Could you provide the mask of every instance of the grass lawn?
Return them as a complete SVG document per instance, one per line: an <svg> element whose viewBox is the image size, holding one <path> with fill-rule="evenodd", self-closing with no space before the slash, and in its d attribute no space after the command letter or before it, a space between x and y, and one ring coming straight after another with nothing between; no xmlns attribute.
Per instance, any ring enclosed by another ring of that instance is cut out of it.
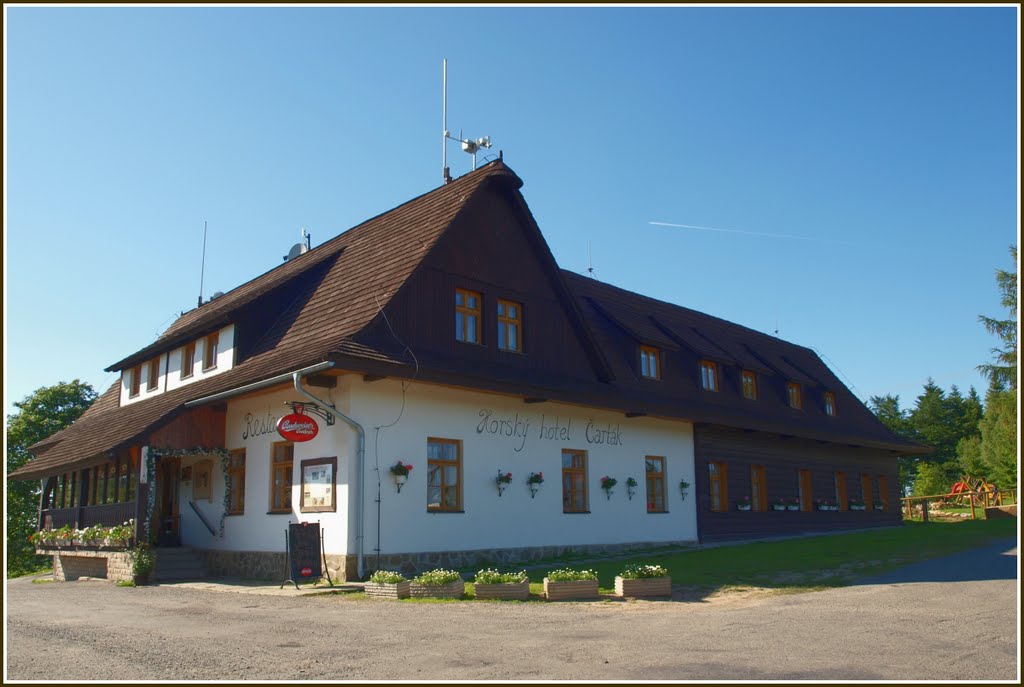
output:
<svg viewBox="0 0 1024 687"><path fill-rule="evenodd" d="M597 573L602 590L609 591L614 587L614 578L630 562L658 564L667 567L674 584L698 587L710 592L731 587L758 587L792 591L846 585L863 576L877 574L902 565L983 545L999 538L1015 537L1017 521L1012 519L955 522L905 523L899 527L845 534L833 534L780 541L716 547L668 554L639 554L633 559L587 563L571 561L529 571L531 583L540 583L549 570L566 567L594 569Z"/></svg>

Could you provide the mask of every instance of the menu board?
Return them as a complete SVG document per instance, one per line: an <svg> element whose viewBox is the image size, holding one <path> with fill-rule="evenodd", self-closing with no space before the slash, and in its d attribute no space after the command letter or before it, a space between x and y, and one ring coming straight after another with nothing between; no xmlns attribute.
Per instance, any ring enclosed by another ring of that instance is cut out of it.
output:
<svg viewBox="0 0 1024 687"><path fill-rule="evenodd" d="M296 583L304 579L317 579L323 575L321 555L320 523L290 523L288 532L290 579Z"/></svg>

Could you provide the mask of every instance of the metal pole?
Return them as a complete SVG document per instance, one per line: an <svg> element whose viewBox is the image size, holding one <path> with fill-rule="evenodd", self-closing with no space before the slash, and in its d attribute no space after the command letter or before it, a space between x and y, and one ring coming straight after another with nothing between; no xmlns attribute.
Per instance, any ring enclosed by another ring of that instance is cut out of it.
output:
<svg viewBox="0 0 1024 687"><path fill-rule="evenodd" d="M447 144L447 79L447 60L443 59L443 129L442 142L443 164L443 183L447 183L448 179L448 169L446 156Z"/></svg>

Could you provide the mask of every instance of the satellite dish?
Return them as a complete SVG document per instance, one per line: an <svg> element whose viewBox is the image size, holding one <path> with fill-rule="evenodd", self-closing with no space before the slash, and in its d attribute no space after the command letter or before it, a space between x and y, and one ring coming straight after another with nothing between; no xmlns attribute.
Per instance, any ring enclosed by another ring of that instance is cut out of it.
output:
<svg viewBox="0 0 1024 687"><path fill-rule="evenodd" d="M224 295L224 291L217 291L212 295L211 300L216 299Z"/></svg>
<svg viewBox="0 0 1024 687"><path fill-rule="evenodd" d="M308 250L304 242L294 244L289 251L288 255L284 257L284 261L288 261L293 259L297 257Z"/></svg>

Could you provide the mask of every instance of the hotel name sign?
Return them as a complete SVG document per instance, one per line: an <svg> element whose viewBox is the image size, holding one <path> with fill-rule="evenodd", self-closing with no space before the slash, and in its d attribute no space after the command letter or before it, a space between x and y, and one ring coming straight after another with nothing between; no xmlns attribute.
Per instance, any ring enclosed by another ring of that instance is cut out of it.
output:
<svg viewBox="0 0 1024 687"><path fill-rule="evenodd" d="M512 415L498 415L491 409L480 409L476 433L480 435L491 435L515 442L514 451L518 452L522 451L528 438L533 436L536 440L566 443L579 441L580 437L589 444L619 446L624 445L620 424L601 423L589 418L586 423L557 415L540 414L539 422L536 417L522 416L517 412Z"/></svg>

